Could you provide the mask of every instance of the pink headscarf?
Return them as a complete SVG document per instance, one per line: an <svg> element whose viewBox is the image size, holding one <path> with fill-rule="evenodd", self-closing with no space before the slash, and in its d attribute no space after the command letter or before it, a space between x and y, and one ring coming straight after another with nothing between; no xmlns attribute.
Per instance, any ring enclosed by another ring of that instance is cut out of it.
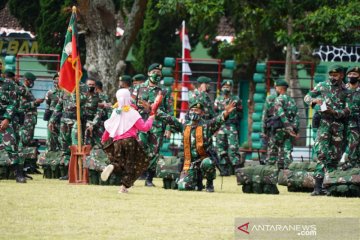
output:
<svg viewBox="0 0 360 240"><path fill-rule="evenodd" d="M115 109L113 111L110 118L103 123L107 132L109 132L110 137L114 138L115 137L123 134L132 128L137 121L137 120L141 118L140 114L135 110L131 106L131 97L130 93L128 89L119 89L116 93L117 103L118 101L118 107Z"/></svg>

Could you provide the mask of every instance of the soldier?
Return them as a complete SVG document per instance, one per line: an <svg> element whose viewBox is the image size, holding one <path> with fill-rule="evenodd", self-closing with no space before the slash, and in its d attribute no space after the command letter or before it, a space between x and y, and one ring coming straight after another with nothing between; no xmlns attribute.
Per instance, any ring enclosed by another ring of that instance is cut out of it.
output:
<svg viewBox="0 0 360 240"><path fill-rule="evenodd" d="M68 180L67 172L71 154L69 146L77 144L77 119L76 102L76 98L75 93L69 93L62 90L58 102L52 115L48 126L50 131L54 131L54 125L56 124L56 120L61 116L60 125L60 135L61 147L63 154L63 158L60 164L61 177L60 180ZM86 87L81 83L80 90L80 104L81 108L86 103L86 98L84 90ZM81 117L84 111L80 111ZM84 136L83 132L81 136Z"/></svg>
<svg viewBox="0 0 360 240"><path fill-rule="evenodd" d="M134 90L131 88L132 84L132 80L131 76L127 75L122 75L119 79L119 88L124 88L129 89L130 93L131 92Z"/></svg>
<svg viewBox="0 0 360 240"><path fill-rule="evenodd" d="M283 80L277 80L275 88L278 96L275 98L274 105L274 116L270 117L267 121L267 128L270 133L268 149L267 163L270 165L274 165L277 163L279 169L287 169L292 160L291 154L290 152L290 157L285 156L285 142L289 140L291 136L296 137L298 133L299 129L299 120L298 111L297 107L293 98L286 94L288 86L287 82Z"/></svg>
<svg viewBox="0 0 360 240"><path fill-rule="evenodd" d="M263 110L262 117L262 131L261 133L263 141L263 147L268 150L269 146L269 138L271 135L271 126L267 127L267 122L271 123L271 119L275 116L276 112L275 107L275 100L278 94L274 93L272 94L271 94L266 98ZM285 139L284 148L284 162L286 162L290 163L293 161L292 156L293 145L294 137L290 136L289 138Z"/></svg>
<svg viewBox="0 0 360 240"><path fill-rule="evenodd" d="M15 85L12 79L16 75L10 71L6 71L5 75L5 79L0 78L0 149L5 149L8 155L11 162L11 167L15 170L16 182L19 183L26 183L23 170L23 161L18 153L18 148L16 139L13 127L13 119L15 113L15 109L17 105L17 90Z"/></svg>
<svg viewBox="0 0 360 240"><path fill-rule="evenodd" d="M136 106L139 108L139 112L143 119L147 119L149 115L142 105L147 103L150 104L154 103L156 96L161 92L163 99L160 108L164 113L173 114L173 101L170 93L160 86L160 82L162 74L161 71L162 67L159 63L154 63L149 66L148 71L148 75L149 79L144 83L137 86L134 90L133 94L135 101ZM156 166L159 155L160 148L162 144L164 135L168 138L170 137L170 127L165 125L167 124L162 120L156 120L156 118L150 131L146 133L139 132L139 136L140 140L145 148L150 160L149 166L145 183L145 186L153 187L154 185L152 182L153 178L155 175Z"/></svg>
<svg viewBox="0 0 360 240"><path fill-rule="evenodd" d="M216 136L216 144L217 152L220 156L220 168L222 171L221 175L228 176L234 173L234 169L241 167L240 157L239 150L239 134L238 132L239 122L242 116L242 106L241 101L238 96L232 95L233 81L231 80L224 80L221 85L221 94L216 99L214 103L214 108L217 115L224 111L226 105L227 105L231 102L236 102L236 111L233 111L225 122L221 127Z"/></svg>
<svg viewBox="0 0 360 240"><path fill-rule="evenodd" d="M88 90L85 94L86 97L86 101L84 105L84 112L83 119L85 124L86 122L85 139L85 144L91 144L92 146L96 145L101 146L101 137L103 132L100 133L98 128L94 128L94 126L97 126L100 120L99 118L95 118L96 115L100 115L101 113L101 108L99 108L99 104L101 103L101 100L98 93L95 90L95 85L96 81L92 79L87 79L86 84L88 88Z"/></svg>
<svg viewBox="0 0 360 240"><path fill-rule="evenodd" d="M213 181L216 177L216 172L215 167L216 161L213 155L208 152L212 147L212 137L217 130L222 126L236 107L236 102L231 102L225 106L224 111L213 119L206 121L203 119L205 106L204 108L203 103L195 99L194 102L190 102L189 118L183 126L175 117L158 112L158 117L166 119L166 120L174 129L183 133L184 155L184 164L182 173L178 182L179 190L195 190L202 191L203 187L202 179L206 178L206 192L214 192L214 188Z"/></svg>
<svg viewBox="0 0 360 240"><path fill-rule="evenodd" d="M100 102L98 106L99 106L100 110L96 116L95 115L94 122L95 122L99 123L93 128L98 128L98 129L97 133L100 134L101 132L101 135L97 136L96 133L92 133L97 137L101 138L102 135L105 130L104 127L104 121L105 121L110 117L112 109L111 106L112 105L109 99L109 96L104 92L103 91L103 85L101 81L96 81L95 86L95 91L99 94Z"/></svg>
<svg viewBox="0 0 360 240"><path fill-rule="evenodd" d="M53 82L54 88L48 91L47 92L45 96L45 104L46 104L44 116L43 120L48 121L48 125L49 125L49 121L52 115L59 100L61 90L59 88L58 83L59 79L59 75L60 74L56 73L53 78ZM53 131L50 131L48 127L47 136L47 141L46 143L48 152L49 151L57 151L61 149L60 138L60 117L54 122L54 126Z"/></svg>
<svg viewBox="0 0 360 240"><path fill-rule="evenodd" d="M24 75L24 81L25 91L24 95L21 100L20 108L24 114L24 122L22 126L21 124L20 131L20 138L19 147L22 148L27 147L32 145L34 134L35 126L37 122L37 108L45 99L35 99L34 95L32 94L31 89L34 85L34 82L36 79L35 75L27 71Z"/></svg>
<svg viewBox="0 0 360 240"><path fill-rule="evenodd" d="M360 146L359 142L360 136L360 82L359 84L360 76L360 67L353 67L347 71L347 77L350 82L346 84L346 88L350 90L351 93L348 100L348 103L351 114L350 113L347 132L348 154L348 161L351 167L360 167Z"/></svg>
<svg viewBox="0 0 360 240"><path fill-rule="evenodd" d="M143 74L138 74L134 75L132 79L133 81L133 86L134 88L139 85L145 82L146 78Z"/></svg>
<svg viewBox="0 0 360 240"><path fill-rule="evenodd" d="M211 79L207 77L203 76L200 76L197 80L198 86L196 87L198 88L193 91L189 92L189 102L191 102L195 100L196 99L202 102L204 106L204 117L203 115L204 120L208 120L213 118L215 115L213 102L212 102L208 93L209 93L210 89L210 85Z"/></svg>
<svg viewBox="0 0 360 240"><path fill-rule="evenodd" d="M326 191L322 185L325 173L334 171L337 167L338 162L341 157L344 138L343 134L344 128L344 120L349 114L350 110L346 106L347 91L342 81L343 77L343 67L336 65L329 70L329 80L319 83L305 96L304 101L308 104L316 104L321 105L321 113L320 111L321 118L319 127L317 133L317 140L318 144L317 155L318 159L315 171L314 170L315 185L314 190L310 196L326 195ZM321 95L321 99L317 97Z"/></svg>

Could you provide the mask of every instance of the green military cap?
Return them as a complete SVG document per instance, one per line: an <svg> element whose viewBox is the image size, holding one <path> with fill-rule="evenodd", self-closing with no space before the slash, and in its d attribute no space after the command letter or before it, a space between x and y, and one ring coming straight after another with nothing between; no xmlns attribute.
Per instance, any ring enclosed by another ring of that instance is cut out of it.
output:
<svg viewBox="0 0 360 240"><path fill-rule="evenodd" d="M131 76L127 75L124 75L120 76L119 80L122 81L126 82L130 84L132 83L132 79Z"/></svg>
<svg viewBox="0 0 360 240"><path fill-rule="evenodd" d="M360 74L360 68L358 67L353 67L349 69L346 74L350 73L351 72L355 72Z"/></svg>
<svg viewBox="0 0 360 240"><path fill-rule="evenodd" d="M329 73L343 73L343 67L339 65L335 65L331 66L331 67L329 71Z"/></svg>
<svg viewBox="0 0 360 240"><path fill-rule="evenodd" d="M282 80L277 80L275 83L276 86L283 86L288 87L289 86L287 82L286 81L281 79Z"/></svg>
<svg viewBox="0 0 360 240"><path fill-rule="evenodd" d="M15 77L15 73L11 70L10 69L6 69L5 72L6 77L11 77L9 78Z"/></svg>
<svg viewBox="0 0 360 240"><path fill-rule="evenodd" d="M222 81L221 86L225 85L225 84L233 86L233 80L227 79L226 79Z"/></svg>
<svg viewBox="0 0 360 240"><path fill-rule="evenodd" d="M190 104L190 105L189 109L193 108L197 108L203 110L204 110L204 105L199 101L192 101Z"/></svg>
<svg viewBox="0 0 360 240"><path fill-rule="evenodd" d="M146 77L142 74L135 74L137 75L133 76L133 81L145 81L146 79Z"/></svg>
<svg viewBox="0 0 360 240"><path fill-rule="evenodd" d="M197 82L200 83L207 83L211 82L211 79L207 77L203 76L201 76L197 78Z"/></svg>
<svg viewBox="0 0 360 240"><path fill-rule="evenodd" d="M27 80L34 81L36 80L36 76L30 72L26 72L24 75L24 76Z"/></svg>
<svg viewBox="0 0 360 240"><path fill-rule="evenodd" d="M148 72L152 71L153 70L161 70L162 69L162 65L158 63L155 63L151 64L148 68Z"/></svg>

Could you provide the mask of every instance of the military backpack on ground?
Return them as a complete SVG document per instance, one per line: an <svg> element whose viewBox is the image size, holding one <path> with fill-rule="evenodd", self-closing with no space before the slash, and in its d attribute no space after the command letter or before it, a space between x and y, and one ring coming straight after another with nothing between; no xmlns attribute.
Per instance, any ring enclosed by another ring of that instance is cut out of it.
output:
<svg viewBox="0 0 360 240"><path fill-rule="evenodd" d="M156 176L163 179L164 188L167 189L177 189L176 179L180 178L180 174L182 167L183 163L182 159L176 156L161 156L158 161L156 169Z"/></svg>
<svg viewBox="0 0 360 240"><path fill-rule="evenodd" d="M325 178L323 184L326 189L331 196L348 197L360 197L360 168L353 168L345 171L341 170L336 170L330 173L325 175Z"/></svg>
<svg viewBox="0 0 360 240"><path fill-rule="evenodd" d="M314 172L316 166L316 162L294 162L289 165L289 169L287 170L282 170L279 174L279 185L283 185L288 187L288 191L291 192L311 192L314 188L315 180L313 176L313 172Z"/></svg>
<svg viewBox="0 0 360 240"><path fill-rule="evenodd" d="M49 179L57 179L62 176L61 175L60 168L60 163L63 157L61 151L47 151L49 152L44 152L39 155L38 158L37 164L41 166L43 169L43 177Z"/></svg>
<svg viewBox="0 0 360 240"><path fill-rule="evenodd" d="M103 149L95 147L90 151L90 155L86 157L86 162L85 160L84 168L88 168L89 170L89 184L100 185L98 184L102 183L102 185L108 185L110 181L104 182L102 182L100 178L101 173L104 168L109 164L109 160L106 154Z"/></svg>
<svg viewBox="0 0 360 240"><path fill-rule="evenodd" d="M262 194L260 193L269 194L279 194L277 187L278 170L276 166L262 165L256 165L238 169L236 170L237 184L242 185L242 189L244 193L253 193Z"/></svg>

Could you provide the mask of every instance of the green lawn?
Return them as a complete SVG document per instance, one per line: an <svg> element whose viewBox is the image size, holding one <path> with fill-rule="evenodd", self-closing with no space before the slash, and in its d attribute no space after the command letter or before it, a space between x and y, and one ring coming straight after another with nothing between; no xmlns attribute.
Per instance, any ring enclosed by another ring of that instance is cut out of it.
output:
<svg viewBox="0 0 360 240"><path fill-rule="evenodd" d="M220 191L221 177L217 178L215 182L215 193L197 192L183 192L172 190L165 190L161 188L162 183L160 178L155 180L156 188L143 187L144 181L138 181L128 194L117 194L118 186L70 185L64 181L42 179L41 175L35 175L35 179L25 184L16 184L14 180L0 180L0 198L1 202L0 219L0 239L150 239L234 239L234 218L240 217L360 217L360 199L354 199L327 197L310 197L308 193L288 193L286 187L280 187L280 195L265 195L243 194L240 187L236 185L235 177L227 177L223 179L223 187Z"/></svg>

